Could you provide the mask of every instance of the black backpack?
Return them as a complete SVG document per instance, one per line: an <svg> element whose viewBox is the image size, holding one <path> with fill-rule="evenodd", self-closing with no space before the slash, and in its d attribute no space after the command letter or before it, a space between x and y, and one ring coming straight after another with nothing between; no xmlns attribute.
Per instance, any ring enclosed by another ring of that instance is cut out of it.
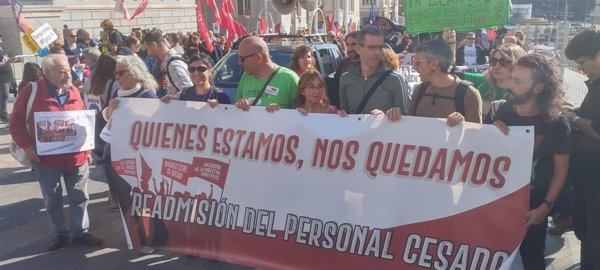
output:
<svg viewBox="0 0 600 270"><path fill-rule="evenodd" d="M469 86L474 85L469 81L465 80L461 80L457 86L454 97L450 97L436 94L429 94L425 93L427 88L431 84L427 81L424 81L419 89L414 101L416 109L421 99L425 96L429 96L433 97L435 103L435 98L449 99L454 100L456 112L458 112L463 115L465 115L465 102L464 102L467 90Z"/></svg>
<svg viewBox="0 0 600 270"><path fill-rule="evenodd" d="M188 59L183 56L174 56L167 61L166 68L164 72L164 73L171 84L172 85L181 93L182 89L180 89L174 84L171 76L169 72L169 67L172 62L178 60L182 61L187 64L188 63ZM167 94L166 87L160 87L157 92L157 95L159 98L166 95Z"/></svg>

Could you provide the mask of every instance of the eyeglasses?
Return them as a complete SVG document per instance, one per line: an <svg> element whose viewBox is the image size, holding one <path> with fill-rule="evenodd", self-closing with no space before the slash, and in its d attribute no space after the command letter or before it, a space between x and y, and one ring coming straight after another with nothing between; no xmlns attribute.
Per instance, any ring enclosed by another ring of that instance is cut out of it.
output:
<svg viewBox="0 0 600 270"><path fill-rule="evenodd" d="M476 39L472 37L468 37L468 38L465 39L467 40L474 40Z"/></svg>
<svg viewBox="0 0 600 270"><path fill-rule="evenodd" d="M245 63L244 62L247 58L260 54L258 53L254 53L246 56L240 56L240 58L239 58L241 63Z"/></svg>
<svg viewBox="0 0 600 270"><path fill-rule="evenodd" d="M208 68L204 66L199 66L193 67L195 66L189 66L188 69L189 73L193 73L197 72L201 73L206 72L204 71L208 70Z"/></svg>
<svg viewBox="0 0 600 270"><path fill-rule="evenodd" d="M114 73L115 77L118 76L119 76L119 77L124 75L124 72L128 72L130 70L121 70L119 71L115 71Z"/></svg>
<svg viewBox="0 0 600 270"><path fill-rule="evenodd" d="M490 66L494 66L497 64L501 64L499 65L503 67L507 67L511 65L512 65L512 61L504 58L499 59L491 57L489 61L490 61Z"/></svg>

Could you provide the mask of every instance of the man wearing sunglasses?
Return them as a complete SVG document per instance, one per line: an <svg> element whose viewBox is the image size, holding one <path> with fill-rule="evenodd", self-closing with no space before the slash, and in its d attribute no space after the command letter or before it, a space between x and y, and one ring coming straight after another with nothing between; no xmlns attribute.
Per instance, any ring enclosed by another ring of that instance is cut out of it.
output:
<svg viewBox="0 0 600 270"><path fill-rule="evenodd" d="M64 50L69 62L70 67L73 68L73 66L80 63L80 55L81 51L78 48L76 43L77 39L77 35L76 30L72 29L68 29L64 31L65 35L65 43L63 46L63 50Z"/></svg>
<svg viewBox="0 0 600 270"><path fill-rule="evenodd" d="M248 111L251 106L264 106L268 112L274 112L281 108L288 109L292 108L294 100L296 96L299 77L297 76L295 72L287 68L279 66L271 61L268 47L264 40L258 37L248 37L241 41L238 53L239 57L238 62L244 69L244 73L241 78L238 87L236 97L236 106L244 111Z"/></svg>
<svg viewBox="0 0 600 270"><path fill-rule="evenodd" d="M581 270L600 269L600 144L600 26L595 25L577 34L566 47L565 52L566 57L577 62L581 71L590 78L586 82L588 91L580 107L566 113L573 129L572 137L573 149L570 165L570 172L572 177L574 197L573 222L575 234L581 242Z"/></svg>
<svg viewBox="0 0 600 270"><path fill-rule="evenodd" d="M464 41L464 45L458 48L456 54L456 66L482 65L486 63L486 56L483 47L475 43L475 32L468 32Z"/></svg>

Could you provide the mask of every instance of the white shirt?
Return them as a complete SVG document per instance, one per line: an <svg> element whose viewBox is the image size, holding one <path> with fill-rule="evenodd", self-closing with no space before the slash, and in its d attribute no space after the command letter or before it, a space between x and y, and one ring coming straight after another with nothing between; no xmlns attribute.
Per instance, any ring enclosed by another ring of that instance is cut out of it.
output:
<svg viewBox="0 0 600 270"><path fill-rule="evenodd" d="M473 65L477 64L477 54L476 47L474 46L468 47L470 46L465 45L464 50L464 61L465 65Z"/></svg>

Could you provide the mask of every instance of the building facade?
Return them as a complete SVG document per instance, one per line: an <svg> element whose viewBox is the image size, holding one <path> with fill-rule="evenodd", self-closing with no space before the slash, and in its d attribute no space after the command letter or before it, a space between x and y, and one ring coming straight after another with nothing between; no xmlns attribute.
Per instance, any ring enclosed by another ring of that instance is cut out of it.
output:
<svg viewBox="0 0 600 270"><path fill-rule="evenodd" d="M167 32L192 32L197 31L196 22L196 0L169 0L151 1L144 12L131 21L125 20L123 14L115 12L115 1L99 0L20 0L24 7L22 13L31 25L35 29L46 23L50 24L61 39L63 27L78 29L82 28L88 31L94 37L98 37L101 31L100 24L103 19L111 19L117 29L124 33L129 33L133 27L149 28L157 27ZM267 19L268 25L272 30L279 22L282 32L295 33L294 29L304 29L310 25L309 20L314 12L299 7L297 12L289 14L282 14L275 10L273 6L275 0L233 0L235 11L234 17L251 32L258 30L258 19L261 15ZM8 0L0 0L0 33L5 37L3 46L11 55L32 54L21 43L21 34L18 30ZM317 5L321 7L322 12L319 18L324 14L330 16L335 13L336 21L340 22L345 21L345 26L350 21L356 22L360 20L360 0L315 0ZM207 26L211 27L214 20L214 13L205 6L205 1L200 1ZM141 0L126 0L125 2L131 15L137 8ZM218 6L222 6L221 0L215 0Z"/></svg>

